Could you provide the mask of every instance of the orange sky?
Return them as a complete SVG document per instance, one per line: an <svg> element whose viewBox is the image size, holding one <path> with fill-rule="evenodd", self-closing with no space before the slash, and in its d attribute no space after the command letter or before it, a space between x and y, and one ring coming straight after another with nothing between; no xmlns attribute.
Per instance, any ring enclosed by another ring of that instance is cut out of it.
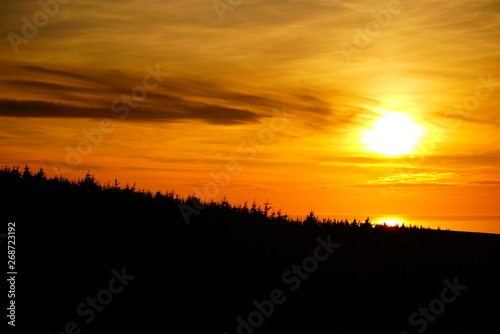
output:
<svg viewBox="0 0 500 334"><path fill-rule="evenodd" d="M234 203L269 200L274 206L294 215L306 215L312 208L319 215L351 215L379 217L394 215L499 215L500 177L500 4L496 1L371 1L297 0L276 2L245 0L219 16L211 1L81 1L53 0L44 12L36 1L2 1L0 5L1 27L0 54L0 164L42 166L50 177L59 172L70 179L84 176L88 169L101 181L136 182L139 188L212 196L203 190L211 188L217 199L225 194ZM389 156L370 151L362 141L363 133L385 114L392 112L407 113L425 132L410 155ZM447 224L451 228L500 233L500 223L487 223ZM214 173L223 178L211 186ZM78 154L67 160L69 149ZM84 144L90 135L95 143Z"/></svg>

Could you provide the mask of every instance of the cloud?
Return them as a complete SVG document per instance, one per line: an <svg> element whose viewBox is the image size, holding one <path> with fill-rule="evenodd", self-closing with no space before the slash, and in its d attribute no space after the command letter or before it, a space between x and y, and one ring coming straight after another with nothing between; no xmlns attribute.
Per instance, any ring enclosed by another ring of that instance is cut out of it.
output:
<svg viewBox="0 0 500 334"><path fill-rule="evenodd" d="M490 180L486 180L488 181L475 181L469 182L469 184L485 186L498 186L500 185L500 181Z"/></svg>
<svg viewBox="0 0 500 334"><path fill-rule="evenodd" d="M100 110L96 109L81 107L73 105L55 102L45 101L28 101L6 100L0 100L0 116L17 117L54 117L77 118L101 118L105 115Z"/></svg>
<svg viewBox="0 0 500 334"><path fill-rule="evenodd" d="M477 153L475 154L470 154L442 155L428 156L425 164L430 167L449 166L461 166L465 168L473 168L479 166L489 167L493 167L497 168L500 167L500 152L496 151L495 152L495 148L488 148L492 151L487 151L482 154Z"/></svg>
<svg viewBox="0 0 500 334"><path fill-rule="evenodd" d="M33 66L29 65L31 66L19 66L20 69L26 70L31 72L38 73L44 75L50 75L54 76L80 80L82 81L96 83L95 79L89 76L84 75L75 73L61 71L57 70L49 69L37 66Z"/></svg>
<svg viewBox="0 0 500 334"><path fill-rule="evenodd" d="M251 111L225 107L214 105L208 105L192 103L188 103L176 109L170 109L168 105L160 110L140 106L131 110L127 119L139 121L172 122L183 120L196 120L216 124L237 124L251 122L258 122L259 116ZM50 117L73 118L117 118L117 115L112 113L110 109L86 107L64 103L48 101L32 101L0 100L0 116L17 117Z"/></svg>
<svg viewBox="0 0 500 334"><path fill-rule="evenodd" d="M409 185L420 184L424 184L426 185L431 184L435 181L445 179L456 178L464 176L453 172L423 172L421 173L413 173L397 174L386 176L380 177L374 180L368 181L364 184L373 185L402 184Z"/></svg>
<svg viewBox="0 0 500 334"><path fill-rule="evenodd" d="M463 182L451 181L440 181L455 178L459 178L465 176L454 172L423 172L417 173L397 174L379 177L375 179L361 182L351 183L334 183L318 185L313 186L314 189L327 190L337 189L342 190L346 190L360 188L377 188L400 187L410 188L417 187L430 187L453 186L463 184Z"/></svg>
<svg viewBox="0 0 500 334"><path fill-rule="evenodd" d="M291 2L293 2L309 4L317 6L334 7L345 7L349 8L354 7L357 5L347 2L346 0L345 2L340 0L291 0Z"/></svg>
<svg viewBox="0 0 500 334"><path fill-rule="evenodd" d="M266 91L255 90L241 93L242 88L230 89L212 81L195 79L187 77L171 76L154 90L149 92L145 100L140 103L141 112L131 114L129 120L146 121L203 121L208 123L228 125L257 122L263 117L270 117L271 110L286 105L292 105L295 114L302 115L306 121L301 124L312 129L320 130L328 125L334 125L339 129L358 122L354 117L363 112L362 108L350 106L347 95L340 89L330 90L329 94L334 94L338 97L334 103L324 101L318 92L308 88L274 94ZM117 70L93 70L84 75L80 71L61 69L57 70L39 66L19 66L15 68L25 72L17 73L16 78L9 78L3 81L11 90L24 92L23 99L0 98L0 115L14 117L61 117L65 118L98 117L114 117L109 112L109 105L116 99L123 95L129 95L132 88L143 82L141 77ZM30 73L40 74L35 81Z"/></svg>

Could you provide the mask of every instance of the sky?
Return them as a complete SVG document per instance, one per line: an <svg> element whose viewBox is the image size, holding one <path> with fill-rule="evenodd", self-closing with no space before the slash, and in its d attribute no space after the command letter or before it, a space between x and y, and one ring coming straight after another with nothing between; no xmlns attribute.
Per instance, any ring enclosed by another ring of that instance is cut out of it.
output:
<svg viewBox="0 0 500 334"><path fill-rule="evenodd" d="M464 217L465 225L445 218L447 228L500 234L500 221L485 223L487 217L500 216L500 6L499 1L378 1L290 0L279 1L239 0L100 1L72 0L22 1L0 0L0 165L42 167L48 176L61 175L70 179L83 178L89 169L102 183L118 181L153 191L175 191L183 196L194 193L201 198L220 200L224 195L234 204L269 201L273 207L293 215L317 214L334 218L394 217ZM381 126L379 121L396 114L404 117L419 133L412 137L412 128L400 122ZM409 140L412 148L392 155L382 150Z"/></svg>

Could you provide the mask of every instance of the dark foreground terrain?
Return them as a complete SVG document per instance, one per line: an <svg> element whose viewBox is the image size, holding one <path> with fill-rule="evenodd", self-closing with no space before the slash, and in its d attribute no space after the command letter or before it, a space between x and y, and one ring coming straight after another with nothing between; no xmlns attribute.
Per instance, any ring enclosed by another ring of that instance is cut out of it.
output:
<svg viewBox="0 0 500 334"><path fill-rule="evenodd" d="M493 235L408 228L373 227L369 222L320 222L312 215L304 221L294 221L263 206L234 207L225 202L211 203L195 212L196 199L181 199L173 193L154 194L114 185L101 186L88 174L85 179L73 182L61 179L48 179L40 172L36 174L16 169L0 170L1 207L0 211L1 233L7 233L8 222L15 222L16 243L15 332L24 333L216 333L272 334L359 333L500 333L500 235ZM4 285L3 311L7 314L9 286ZM2 252L8 253L4 236L1 240ZM10 319L2 315L5 327Z"/></svg>

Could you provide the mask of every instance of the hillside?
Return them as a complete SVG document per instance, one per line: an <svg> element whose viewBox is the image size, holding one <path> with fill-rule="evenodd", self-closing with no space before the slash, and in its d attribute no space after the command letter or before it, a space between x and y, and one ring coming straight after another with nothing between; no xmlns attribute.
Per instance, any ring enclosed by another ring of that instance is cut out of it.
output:
<svg viewBox="0 0 500 334"><path fill-rule="evenodd" d="M369 222L319 221L312 213L305 221L289 219L284 213L275 212L266 205L233 206L225 201L199 204L195 197L182 198L174 193L152 193L114 184L100 185L89 173L84 179L72 182L61 178L47 179L42 171L35 174L15 168L4 168L0 173L2 233L9 222L15 222L17 279L16 286L17 330L50 333L90 333L153 332L157 326L164 333L270 333L274 334L357 333L493 333L499 331L500 297L500 235L375 226Z"/></svg>

